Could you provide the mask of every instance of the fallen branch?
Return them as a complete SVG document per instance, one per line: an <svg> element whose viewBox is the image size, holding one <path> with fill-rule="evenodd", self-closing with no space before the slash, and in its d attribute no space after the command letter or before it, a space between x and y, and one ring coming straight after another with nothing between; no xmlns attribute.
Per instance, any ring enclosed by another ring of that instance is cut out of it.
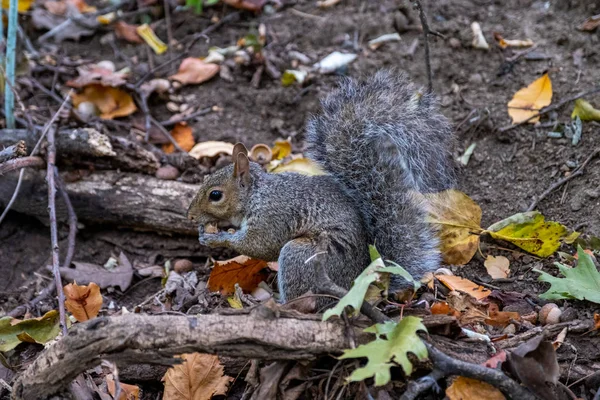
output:
<svg viewBox="0 0 600 400"><path fill-rule="evenodd" d="M43 159L39 157L33 156L28 157L24 157L11 160L5 162L0 165L0 175L6 174L6 173L28 167L42 167L45 163Z"/></svg>
<svg viewBox="0 0 600 400"><path fill-rule="evenodd" d="M20 141L15 144L7 147L0 151L0 164L12 159L25 156L27 155L26 146L24 141Z"/></svg>

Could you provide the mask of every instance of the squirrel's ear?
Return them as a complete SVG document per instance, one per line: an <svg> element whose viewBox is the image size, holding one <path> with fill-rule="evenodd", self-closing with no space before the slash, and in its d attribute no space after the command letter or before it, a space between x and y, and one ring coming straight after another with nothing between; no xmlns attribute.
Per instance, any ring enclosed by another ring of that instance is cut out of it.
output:
<svg viewBox="0 0 600 400"><path fill-rule="evenodd" d="M247 156L248 154L248 150L243 143L239 143L239 142L235 144L232 153L232 155L234 162L237 160L237 156L240 152L241 153Z"/></svg>
<svg viewBox="0 0 600 400"><path fill-rule="evenodd" d="M239 179L242 185L247 185L250 181L250 175L249 171L250 167L249 160L246 154L240 152L234 160L234 171L233 173L234 177Z"/></svg>

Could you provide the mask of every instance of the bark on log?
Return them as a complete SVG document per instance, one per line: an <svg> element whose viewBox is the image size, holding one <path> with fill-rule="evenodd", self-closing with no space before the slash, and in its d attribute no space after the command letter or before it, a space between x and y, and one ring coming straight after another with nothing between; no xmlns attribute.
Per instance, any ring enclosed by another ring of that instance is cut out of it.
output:
<svg viewBox="0 0 600 400"><path fill-rule="evenodd" d="M22 157L27 155L27 150L26 145L24 141L20 141L15 144L10 145L1 150L0 151L0 164L4 162L18 157Z"/></svg>
<svg viewBox="0 0 600 400"><path fill-rule="evenodd" d="M75 182L64 183L79 221L83 222L114 225L158 232L173 232L197 235L197 226L186 218L186 211L196 191L196 186L179 182L161 180L147 175L131 173L121 173L114 171L98 171ZM44 177L45 171L26 170L24 176L19 197L13 205L12 210L44 219L47 218L47 187ZM6 206L12 195L18 178L18 173L13 172L0 178L0 205ZM68 216L63 202L57 202L57 216L60 221L66 221Z"/></svg>
<svg viewBox="0 0 600 400"><path fill-rule="evenodd" d="M140 144L121 137L110 137L90 128L62 130L56 134L57 158L60 163L79 166L88 166L92 165L99 169L119 169L154 174L160 165L156 156L143 148ZM15 129L11 130L6 129L0 131L0 144L5 146L23 140L29 149L34 147L39 137L26 130Z"/></svg>

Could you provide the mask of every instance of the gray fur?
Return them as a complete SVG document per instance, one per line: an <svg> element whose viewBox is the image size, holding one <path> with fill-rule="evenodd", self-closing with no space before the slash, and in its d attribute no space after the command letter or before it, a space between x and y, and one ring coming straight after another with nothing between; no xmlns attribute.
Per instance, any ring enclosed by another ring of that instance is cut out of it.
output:
<svg viewBox="0 0 600 400"><path fill-rule="evenodd" d="M250 163L249 181L236 181L233 165L222 169L206 179L188 211L200 224L200 242L211 247L228 247L251 257L279 261L279 288L283 301L297 297L309 290L316 291L314 263L304 262L318 252L326 251L323 261L330 278L340 286L349 288L352 282L369 263L368 244L374 243L383 256L400 264L416 277L438 268L440 260L435 232L424 222L424 207L412 192L431 192L450 188L454 183L451 149L453 137L449 124L438 111L433 96L427 95L419 96L404 75L381 71L363 83L347 80L323 101L323 113L309 121L307 129L307 151L329 174L325 176L305 176L291 173L277 174L264 173L258 164ZM202 202L214 187L225 188L230 201L220 209ZM238 226L237 232L205 233L203 224L213 221L225 221Z"/></svg>

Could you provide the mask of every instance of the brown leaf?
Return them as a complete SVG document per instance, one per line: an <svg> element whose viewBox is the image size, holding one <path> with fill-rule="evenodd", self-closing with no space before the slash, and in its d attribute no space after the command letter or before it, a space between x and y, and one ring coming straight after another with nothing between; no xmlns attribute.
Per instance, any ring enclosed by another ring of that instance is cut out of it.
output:
<svg viewBox="0 0 600 400"><path fill-rule="evenodd" d="M120 286L121 291L125 291L131 283L133 275L133 268L123 252L119 257L119 262L117 266L110 271L102 266L94 264L77 262L73 262L75 268L61 267L59 269L61 276L64 280L75 281L84 284L89 283L93 281L103 289L110 287Z"/></svg>
<svg viewBox="0 0 600 400"><path fill-rule="evenodd" d="M261 11L267 0L223 0L224 3L229 5L235 8L247 10L254 12L258 12Z"/></svg>
<svg viewBox="0 0 600 400"><path fill-rule="evenodd" d="M93 84L98 84L104 86L117 87L125 84L128 73L118 72L113 71L113 70L101 67L95 64L88 64L77 68L79 76L74 80L66 82L67 85L72 87L79 88Z"/></svg>
<svg viewBox="0 0 600 400"><path fill-rule="evenodd" d="M80 323L96 317L102 306L102 298L99 286L94 283L91 283L87 286L80 286L76 284L69 284L64 287L64 291L66 299L65 304L67 309Z"/></svg>
<svg viewBox="0 0 600 400"><path fill-rule="evenodd" d="M594 321L594 326L593 330L600 330L600 314L596 313L595 312L593 317Z"/></svg>
<svg viewBox="0 0 600 400"><path fill-rule="evenodd" d="M127 384L120 382L121 392L118 400L138 400L139 398L140 390L139 386ZM114 379L112 374L106 375L107 388L110 394L114 397L116 393L116 387Z"/></svg>
<svg viewBox="0 0 600 400"><path fill-rule="evenodd" d="M208 286L209 290L213 291L220 291L222 295L226 295L234 293L234 285L237 283L246 293L250 292L256 288L260 282L266 278L266 274L261 271L268 267L268 263L262 260L254 259L244 256L239 256L223 262L216 262L209 277Z"/></svg>
<svg viewBox="0 0 600 400"><path fill-rule="evenodd" d="M591 32L596 30L600 25L600 14L589 17L577 28L582 31L587 31Z"/></svg>
<svg viewBox="0 0 600 400"><path fill-rule="evenodd" d="M121 20L114 23L114 28L115 34L117 38L122 39L130 43L139 44L144 43L143 39L138 35L137 30L138 26L129 24Z"/></svg>
<svg viewBox="0 0 600 400"><path fill-rule="evenodd" d="M209 400L216 395L226 395L228 386L233 379L228 376L224 376L224 369L217 356L208 354L193 353L182 355L184 362L169 369L163 379L165 384L163 400Z"/></svg>
<svg viewBox="0 0 600 400"><path fill-rule="evenodd" d="M490 303L488 306L488 317L485 321L487 324L498 327L505 327L513 321L520 321L521 319L519 312L510 312L500 311L498 305L494 303Z"/></svg>
<svg viewBox="0 0 600 400"><path fill-rule="evenodd" d="M215 64L207 63L198 58L190 57L183 60L176 75L169 76L169 79L178 81L184 85L191 84L199 84L207 81L217 75L220 69L219 65Z"/></svg>
<svg viewBox="0 0 600 400"><path fill-rule="evenodd" d="M510 262L506 257L502 256L496 256L488 255L484 263L488 273L493 279L499 279L508 278L510 271L509 266Z"/></svg>
<svg viewBox="0 0 600 400"><path fill-rule="evenodd" d="M471 281L467 279L456 276L442 275L436 275L436 278L451 290L455 290L466 293L478 300L480 300L488 296L491 292L490 290Z"/></svg>
<svg viewBox="0 0 600 400"><path fill-rule="evenodd" d="M460 376L446 389L446 394L450 400L478 400L482 399L491 400L504 400L505 398L501 392L493 386L487 383L477 380Z"/></svg>
<svg viewBox="0 0 600 400"><path fill-rule="evenodd" d="M88 101L94 104L101 112L100 117L104 119L111 119L130 115L138 110L131 96L127 93L117 88L107 87L97 84L92 84L84 88L83 92L72 96L74 106L76 107L83 102Z"/></svg>
<svg viewBox="0 0 600 400"><path fill-rule="evenodd" d="M173 138L179 145L182 149L188 152L194 147L195 141L193 135L192 128L188 125L184 123L177 123L171 132ZM169 154L174 152L175 148L171 142L162 146L164 152Z"/></svg>
<svg viewBox="0 0 600 400"><path fill-rule="evenodd" d="M207 141L196 144L190 151L189 155L197 159L205 157L209 157L211 158L216 156L222 154L232 155L234 145L230 143L218 141Z"/></svg>

